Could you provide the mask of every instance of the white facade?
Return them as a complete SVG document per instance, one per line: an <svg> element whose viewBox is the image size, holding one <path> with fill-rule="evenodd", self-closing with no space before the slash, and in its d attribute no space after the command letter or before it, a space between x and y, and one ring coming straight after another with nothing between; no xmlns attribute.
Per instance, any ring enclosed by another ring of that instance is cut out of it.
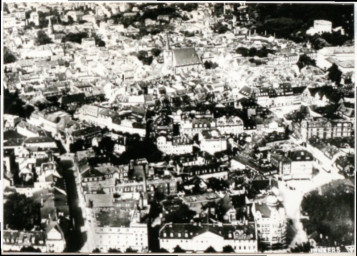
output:
<svg viewBox="0 0 357 256"><path fill-rule="evenodd" d="M252 208L252 213L256 222L257 231L260 238L261 243L264 244L271 245L280 243L281 244L285 244L286 240L287 225L286 216L285 210L283 206L279 205L278 199L273 195L269 195L261 201L254 202Z"/></svg>
<svg viewBox="0 0 357 256"><path fill-rule="evenodd" d="M133 123L129 120L122 120L120 124L116 123L114 123L111 116L103 115L99 113L101 109L101 108L94 106L88 105L82 106L79 110L75 115L80 121L84 121L93 124L102 128L107 128L114 131L132 134L137 134L142 137L144 137L146 133L146 129L144 128L135 128L133 127Z"/></svg>
<svg viewBox="0 0 357 256"><path fill-rule="evenodd" d="M110 248L114 249L118 249L122 252L125 252L129 247L134 250L138 250L140 252L144 252L148 247L148 239L147 224L136 223L132 223L127 227L96 227L94 231L95 233L95 247L103 251L107 252Z"/></svg>
<svg viewBox="0 0 357 256"><path fill-rule="evenodd" d="M314 26L307 30L306 33L306 34L310 35L319 34L321 35L323 33L331 33L332 31L332 23L331 21L323 20L314 20Z"/></svg>
<svg viewBox="0 0 357 256"><path fill-rule="evenodd" d="M185 144L187 143L179 144L173 144L173 142L172 141L168 141L165 136L159 136L157 139L157 143L156 143L159 150L163 152L164 154L168 154L173 155L171 154L178 155L192 153L193 149L193 144Z"/></svg>
<svg viewBox="0 0 357 256"><path fill-rule="evenodd" d="M207 248L212 247L214 248L216 252L222 252L224 247L228 245L232 247L235 252L250 253L258 252L258 246L257 241L254 236L246 236L245 239L237 239L234 231L230 233L226 234L222 234L221 228L217 226L217 232L213 226L212 231L207 229L207 230L201 233L195 234L195 232L173 232L165 230L167 225L171 225L171 223L167 223L160 231L160 248L165 249L171 253L174 252L175 247L178 246L184 250L190 252L194 252L203 253ZM179 224L172 224L175 225L181 225Z"/></svg>

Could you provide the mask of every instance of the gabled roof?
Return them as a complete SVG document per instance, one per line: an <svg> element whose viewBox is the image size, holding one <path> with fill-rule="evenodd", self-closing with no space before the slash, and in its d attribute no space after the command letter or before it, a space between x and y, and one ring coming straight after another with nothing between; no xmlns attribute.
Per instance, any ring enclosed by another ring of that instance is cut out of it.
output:
<svg viewBox="0 0 357 256"><path fill-rule="evenodd" d="M172 50L174 59L174 62L176 67L192 65L201 64L201 60L200 60L198 55L194 48L179 48L181 49L176 49Z"/></svg>
<svg viewBox="0 0 357 256"><path fill-rule="evenodd" d="M62 99L58 100L62 103L60 104L66 105L72 103L84 103L85 101L85 94L83 93L79 93L77 94L65 95L60 98Z"/></svg>
<svg viewBox="0 0 357 256"><path fill-rule="evenodd" d="M209 232L222 237L224 239L252 240L256 239L255 236L255 228L254 223L249 223L246 225L242 225L220 224L222 225L204 223L200 224L190 223L168 223L161 229L159 234L160 238L171 239L191 239L204 233Z"/></svg>

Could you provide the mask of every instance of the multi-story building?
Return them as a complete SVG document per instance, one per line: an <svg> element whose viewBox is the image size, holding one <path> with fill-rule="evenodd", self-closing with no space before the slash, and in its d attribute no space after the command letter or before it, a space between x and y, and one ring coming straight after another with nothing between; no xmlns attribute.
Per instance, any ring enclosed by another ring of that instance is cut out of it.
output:
<svg viewBox="0 0 357 256"><path fill-rule="evenodd" d="M190 209L196 211L197 213L201 213L204 209L202 208L209 203L216 202L216 203L221 199L217 193L215 192L205 192L207 193L199 194L187 195L179 196L183 203L189 206Z"/></svg>
<svg viewBox="0 0 357 256"><path fill-rule="evenodd" d="M137 134L143 137L146 133L146 126L139 122L133 122L132 120L124 118L122 120L119 116L115 111L101 107L93 105L84 105L75 113L74 117L79 119L80 121L84 121L93 124L102 128L107 128L114 131L133 134Z"/></svg>
<svg viewBox="0 0 357 256"><path fill-rule="evenodd" d="M251 211L253 215L256 222L256 226L261 245L266 248L284 247L286 242L287 224L285 209L281 204L281 203L276 197L272 195L268 195L261 198L257 198L253 203Z"/></svg>
<svg viewBox="0 0 357 256"><path fill-rule="evenodd" d="M175 74L184 72L197 71L201 70L203 67L202 62L194 48L183 48L171 49L169 41L169 39L167 36L166 41L166 45L164 53L164 61L166 68L173 70Z"/></svg>
<svg viewBox="0 0 357 256"><path fill-rule="evenodd" d="M332 22L327 20L314 20L314 26L309 28L306 32L306 34L310 35L319 34L321 35L323 33L331 33L332 31Z"/></svg>
<svg viewBox="0 0 357 256"><path fill-rule="evenodd" d="M258 104L264 107L279 107L292 105L301 103L302 98L302 94L307 87L293 87L289 84L282 84L277 88L255 88L252 94L252 96L256 99Z"/></svg>
<svg viewBox="0 0 357 256"><path fill-rule="evenodd" d="M205 165L187 166L183 167L182 171L180 171L181 174L186 175L189 177L198 176L201 178L206 180L213 177L215 178L222 179L227 179L228 177L228 167L227 165L213 164L208 164L210 165Z"/></svg>
<svg viewBox="0 0 357 256"><path fill-rule="evenodd" d="M27 122L33 125L42 127L44 130L50 132L53 136L55 135L60 131L64 130L64 129L66 125L71 119L71 115L67 113L56 108L48 108L41 111L37 111L33 112Z"/></svg>
<svg viewBox="0 0 357 256"><path fill-rule="evenodd" d="M145 192L144 191L151 193L154 193L155 191L156 190L168 195L175 195L177 192L177 183L181 180L178 178L176 178L169 175L167 178L149 178L145 180L141 181L131 180L122 180L118 182L117 183L114 188L114 192L119 193Z"/></svg>
<svg viewBox="0 0 357 256"><path fill-rule="evenodd" d="M344 120L329 120L325 118L312 118L306 119L301 121L301 123L297 123L295 124L297 132L300 133L301 138L305 141L315 136L322 139L326 139L340 137L350 137L353 132L353 125L351 122Z"/></svg>
<svg viewBox="0 0 357 256"><path fill-rule="evenodd" d="M207 248L212 247L217 252L222 252L225 246L231 246L235 252L254 253L258 251L257 235L254 222L250 223L246 223L242 225L223 224L221 223L217 224L201 223L167 223L160 229L159 234L160 247L172 253L177 246L189 252L194 252L203 253Z"/></svg>
<svg viewBox="0 0 357 256"><path fill-rule="evenodd" d="M295 151L291 151L284 154L275 154L273 153L270 157L272 164L277 167L279 171L279 175L283 180L298 179L310 179L312 178L314 158L313 158L312 154L307 151L303 150L297 150Z"/></svg>
<svg viewBox="0 0 357 256"><path fill-rule="evenodd" d="M200 149L201 151L205 151L213 155L214 153L227 150L227 141L224 135L223 137L220 132L216 129L213 130L208 130L202 131L199 135L200 145Z"/></svg>
<svg viewBox="0 0 357 256"><path fill-rule="evenodd" d="M212 129L216 128L216 121L212 118L194 118L193 120L189 120L187 119L180 122L180 133L190 135L188 136L193 136L203 131Z"/></svg>
<svg viewBox="0 0 357 256"><path fill-rule="evenodd" d="M2 249L5 251L16 251L20 252L22 248L30 247L30 246L41 251L43 253L59 253L64 251L66 244L63 232L57 223L53 223L55 224L50 224L47 230L33 231L6 230L4 230L3 239L3 245Z"/></svg>
<svg viewBox="0 0 357 256"><path fill-rule="evenodd" d="M184 135L181 136L176 136L171 138L171 139L165 136L161 136L157 137L156 146L157 144L158 149L164 153L164 154L177 155L189 153L192 153L193 149L193 140Z"/></svg>
<svg viewBox="0 0 357 256"><path fill-rule="evenodd" d="M129 210L125 210L117 208L98 208L95 213L94 237L95 247L102 251L107 251L110 249L118 249L123 252L130 248L139 252L147 252L148 248L148 228L146 223L140 223L140 213L135 209Z"/></svg>
<svg viewBox="0 0 357 256"><path fill-rule="evenodd" d="M229 117L223 116L224 117L218 118L216 120L216 127L221 133L222 134L234 134L236 135L243 132L243 121L238 117L237 116L233 116Z"/></svg>

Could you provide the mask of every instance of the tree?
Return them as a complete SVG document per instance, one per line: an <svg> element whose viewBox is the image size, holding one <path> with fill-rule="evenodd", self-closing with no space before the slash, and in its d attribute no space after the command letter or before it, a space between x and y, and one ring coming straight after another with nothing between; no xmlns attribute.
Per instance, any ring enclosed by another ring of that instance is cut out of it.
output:
<svg viewBox="0 0 357 256"><path fill-rule="evenodd" d="M295 244L297 245L293 248L291 248L291 252L296 253L300 252L309 253L311 249L311 245L310 242L304 242L300 244Z"/></svg>
<svg viewBox="0 0 357 256"><path fill-rule="evenodd" d="M298 66L300 70L306 66L310 65L311 66L316 66L316 61L311 58L305 54L304 54L300 56L298 62L297 61L297 66Z"/></svg>
<svg viewBox="0 0 357 256"><path fill-rule="evenodd" d="M76 141L72 144L70 144L70 152L74 152L83 150L84 148L85 150L85 145L86 145L85 141L82 139L80 139Z"/></svg>
<svg viewBox="0 0 357 256"><path fill-rule="evenodd" d="M83 38L87 38L88 36L89 35L85 32L80 32L78 33L70 33L66 35L66 36L62 38L62 43L69 41L72 42L76 43L81 44Z"/></svg>
<svg viewBox="0 0 357 256"><path fill-rule="evenodd" d="M109 253L118 252L120 253L121 251L118 249L114 248L110 248L108 251Z"/></svg>
<svg viewBox="0 0 357 256"><path fill-rule="evenodd" d="M174 249L174 252L179 253L185 253L186 251L182 249L178 244Z"/></svg>
<svg viewBox="0 0 357 256"><path fill-rule="evenodd" d="M16 61L17 60L13 53L6 47L4 47L4 64L12 63Z"/></svg>
<svg viewBox="0 0 357 256"><path fill-rule="evenodd" d="M165 217L165 221L167 222L184 223L190 222L192 218L196 215L196 212L190 209L186 204L181 204L183 205L176 210L167 214Z"/></svg>
<svg viewBox="0 0 357 256"><path fill-rule="evenodd" d="M148 56L148 52L143 50L138 52L137 57L144 65L151 65L152 61L153 61L153 57L152 56Z"/></svg>
<svg viewBox="0 0 357 256"><path fill-rule="evenodd" d="M354 210L355 208L354 193L348 189L349 187L344 180L340 181L335 181L326 185L322 189L323 193L322 195L316 190L312 191L306 196L304 198L301 205L302 212L310 218L306 219L303 219L302 222L308 236L314 234L314 233L322 235L313 237L317 243L322 246L339 246L353 243L354 239ZM325 239L327 235L329 239Z"/></svg>
<svg viewBox="0 0 357 256"><path fill-rule="evenodd" d="M99 148L101 151L102 149L104 153L110 153L114 151L115 142L109 137L105 136L99 143Z"/></svg>
<svg viewBox="0 0 357 256"><path fill-rule="evenodd" d="M22 247L20 251L21 252L41 252L41 250L39 249L35 249L34 247L30 246L26 247Z"/></svg>
<svg viewBox="0 0 357 256"><path fill-rule="evenodd" d="M209 246L205 251L205 253L214 253L217 251L211 246Z"/></svg>
<svg viewBox="0 0 357 256"><path fill-rule="evenodd" d="M223 252L227 253L231 253L235 252L231 245L228 245L223 247Z"/></svg>
<svg viewBox="0 0 357 256"><path fill-rule="evenodd" d="M158 48L154 48L150 50L152 51L151 52L153 56L158 57L160 55L161 51L162 50Z"/></svg>
<svg viewBox="0 0 357 256"><path fill-rule="evenodd" d="M236 53L240 54L244 57L249 56L249 49L245 47L239 47L236 49Z"/></svg>
<svg viewBox="0 0 357 256"><path fill-rule="evenodd" d="M94 36L95 42L96 45L100 47L105 47L106 45L106 44L101 38L100 36L99 38L99 36L95 34Z"/></svg>
<svg viewBox="0 0 357 256"><path fill-rule="evenodd" d="M37 33L36 43L39 45L43 45L52 43L52 39L44 32L45 31L39 30Z"/></svg>
<svg viewBox="0 0 357 256"><path fill-rule="evenodd" d="M249 49L249 54L247 54L251 57L253 57L257 55L257 49L254 47L253 47Z"/></svg>
<svg viewBox="0 0 357 256"><path fill-rule="evenodd" d="M96 253L100 253L100 250L97 248L96 248L91 252Z"/></svg>
<svg viewBox="0 0 357 256"><path fill-rule="evenodd" d="M74 20L72 16L68 16L68 20L67 24L70 25L72 25L74 22Z"/></svg>
<svg viewBox="0 0 357 256"><path fill-rule="evenodd" d="M6 88L4 91L4 113L12 114L14 115L18 115L22 117L28 118L34 110L34 107L30 105L26 105L24 101L20 99L18 94L16 91L14 94L9 92Z"/></svg>
<svg viewBox="0 0 357 256"><path fill-rule="evenodd" d="M218 67L218 64L211 61L205 61L204 63L205 69L214 69Z"/></svg>
<svg viewBox="0 0 357 256"><path fill-rule="evenodd" d="M207 187L211 188L216 191L219 191L227 189L229 186L228 182L225 180L218 179L214 177L212 177L208 179Z"/></svg>
<svg viewBox="0 0 357 256"><path fill-rule="evenodd" d="M6 201L4 205L4 224L9 226L9 228L19 230L24 230L22 229L30 230L36 225L40 226L41 216L40 210L42 206L31 198L29 198L22 194L14 193L9 196Z"/></svg>
<svg viewBox="0 0 357 256"><path fill-rule="evenodd" d="M126 253L134 253L137 252L130 247L126 249Z"/></svg>
<svg viewBox="0 0 357 256"><path fill-rule="evenodd" d="M226 33L229 29L228 29L227 25L220 23L222 22L217 22L219 23L214 24L213 29L215 33L222 34Z"/></svg>
<svg viewBox="0 0 357 256"><path fill-rule="evenodd" d="M339 70L338 66L334 63L328 70L328 76L330 80L334 82L339 86L341 81L342 76L342 72Z"/></svg>
<svg viewBox="0 0 357 256"><path fill-rule="evenodd" d="M196 3L185 3L181 4L178 4L178 6L181 10L185 11L190 12L197 9L198 8L198 4Z"/></svg>

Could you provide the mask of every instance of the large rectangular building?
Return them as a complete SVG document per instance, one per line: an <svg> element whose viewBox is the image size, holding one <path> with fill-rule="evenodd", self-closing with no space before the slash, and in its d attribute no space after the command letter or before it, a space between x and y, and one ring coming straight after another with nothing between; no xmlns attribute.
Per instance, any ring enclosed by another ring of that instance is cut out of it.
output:
<svg viewBox="0 0 357 256"><path fill-rule="evenodd" d="M222 252L225 246L231 246L235 252L256 253L258 250L257 234L254 222L246 223L242 225L223 224L195 223L168 223L163 226L159 232L160 247L170 252L174 252L176 246L178 246L186 251L191 252L203 253L207 248L212 247L217 252Z"/></svg>
<svg viewBox="0 0 357 256"><path fill-rule="evenodd" d="M140 213L135 210L127 210L115 208L101 208L96 210L95 215L94 240L96 248L103 252L106 252L110 249L116 249L124 252L130 248L131 249L140 252L147 252L148 246L148 228L146 223L140 223Z"/></svg>
<svg viewBox="0 0 357 256"><path fill-rule="evenodd" d="M302 139L305 141L315 136L322 139L326 139L338 137L351 137L353 130L353 125L351 122L344 120L329 120L325 118L317 118L315 119L308 119L302 120L300 124L297 124L296 127Z"/></svg>

